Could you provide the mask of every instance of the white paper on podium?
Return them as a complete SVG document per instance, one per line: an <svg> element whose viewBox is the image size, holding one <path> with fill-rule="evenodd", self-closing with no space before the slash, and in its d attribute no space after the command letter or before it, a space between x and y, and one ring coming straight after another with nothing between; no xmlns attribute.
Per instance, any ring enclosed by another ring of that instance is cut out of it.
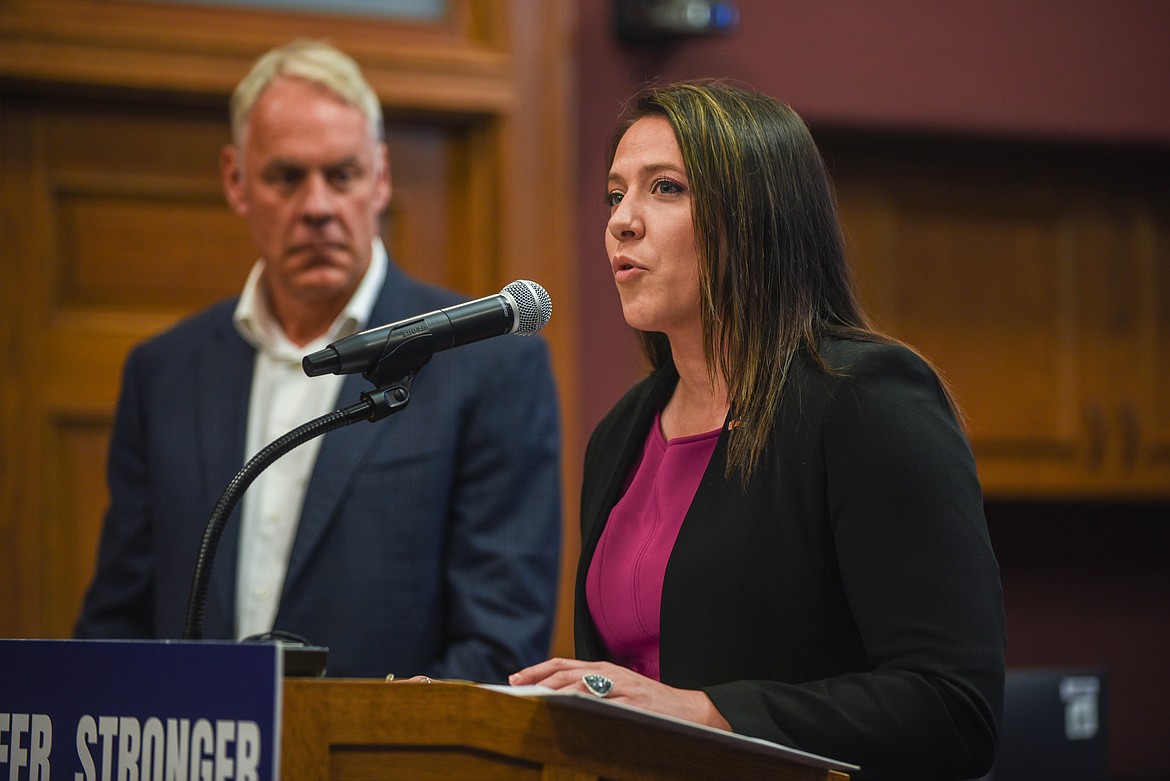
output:
<svg viewBox="0 0 1170 781"><path fill-rule="evenodd" d="M741 735L653 712L578 692L559 692L540 686L517 686L484 684L480 687L519 697L547 699L565 707L597 713L616 715L638 723L654 725L682 734L702 735L719 743L765 756L798 761L809 766L839 771L851 774L858 772L859 766L832 759L753 737Z"/></svg>

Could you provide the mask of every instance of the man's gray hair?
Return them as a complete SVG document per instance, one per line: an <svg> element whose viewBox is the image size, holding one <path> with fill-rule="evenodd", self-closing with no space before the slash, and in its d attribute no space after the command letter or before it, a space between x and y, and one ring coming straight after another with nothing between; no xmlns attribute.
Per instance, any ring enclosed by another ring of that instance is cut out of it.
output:
<svg viewBox="0 0 1170 781"><path fill-rule="evenodd" d="M233 141L239 148L243 148L248 121L253 107L263 92L272 82L281 77L300 78L323 87L336 95L345 102L359 109L366 118L371 138L377 141L384 140L382 111L379 99L364 77L359 66L351 57L325 42L307 39L299 39L268 52L258 59L251 70L238 85L232 95L230 106Z"/></svg>

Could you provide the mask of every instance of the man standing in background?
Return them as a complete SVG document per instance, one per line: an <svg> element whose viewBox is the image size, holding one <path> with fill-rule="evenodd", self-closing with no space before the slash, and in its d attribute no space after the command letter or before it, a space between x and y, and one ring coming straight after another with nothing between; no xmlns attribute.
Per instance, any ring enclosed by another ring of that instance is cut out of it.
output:
<svg viewBox="0 0 1170 781"><path fill-rule="evenodd" d="M358 398L364 382L356 376L307 378L300 357L354 332L458 303L457 295L411 280L388 257L379 237L380 217L392 193L379 101L350 57L323 43L298 41L264 55L236 89L231 104L233 139L220 164L228 203L246 222L260 255L238 299L216 304L135 350L127 361L111 445L109 473L111 504L105 518L97 569L74 633L81 638L171 638L181 636L194 561L207 520L223 489L252 454L299 425ZM493 681L548 654L555 603L560 543L559 422L546 345L540 339L494 339L435 356L414 381L408 410L375 424L350 426L304 444L278 460L251 485L219 545L203 623L205 638L242 638L272 631L292 633L329 648L329 675L371 677L415 675Z"/></svg>

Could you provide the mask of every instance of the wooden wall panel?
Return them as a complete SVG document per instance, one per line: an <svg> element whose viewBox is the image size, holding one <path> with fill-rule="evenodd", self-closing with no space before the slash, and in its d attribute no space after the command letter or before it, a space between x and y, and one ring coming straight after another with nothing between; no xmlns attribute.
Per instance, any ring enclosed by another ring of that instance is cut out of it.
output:
<svg viewBox="0 0 1170 781"><path fill-rule="evenodd" d="M387 135L393 191L384 219L383 237L389 254L411 275L431 282L468 291L469 295L486 294L463 286L459 270L465 259L453 253L452 223L453 193L459 191L463 172L453 172L452 160L465 143L466 133L451 128L407 125L390 127Z"/></svg>
<svg viewBox="0 0 1170 781"><path fill-rule="evenodd" d="M50 99L17 96L9 109L28 135L38 135L26 195L30 202L14 204L32 225L39 222L44 241L36 253L42 260L44 318L50 323L64 314L80 315L124 311L148 311L172 318L235 292L243 278L252 252L245 228L226 206L217 174L219 151L228 137L222 111L208 108L147 105L74 98ZM144 337L156 323L147 321L145 330L129 326L133 336Z"/></svg>
<svg viewBox="0 0 1170 781"><path fill-rule="evenodd" d="M100 307L147 309L163 304L187 310L231 293L228 281L239 278L246 256L240 255L248 240L244 224L225 209L222 192L218 189L202 192L189 189L149 186L121 188L116 181L86 183L84 189L72 183L62 183L53 197L58 230L59 263L53 302L54 310ZM111 258L121 258L118 264L109 263Z"/></svg>
<svg viewBox="0 0 1170 781"><path fill-rule="evenodd" d="M938 360L970 422L977 447L985 451L1023 449L1071 456L1079 427L1078 395L1069 391L1079 385L1078 334L1074 327L1076 259L1063 239L1060 215L1033 204L1011 203L993 195L983 202L962 202L955 199L903 200L892 204L894 226L888 250L893 261L884 277L888 286L874 312L888 329ZM991 343L999 347L991 359L983 349Z"/></svg>
<svg viewBox="0 0 1170 781"><path fill-rule="evenodd" d="M1128 391L1116 399L1117 426L1122 433L1121 452L1122 468L1150 490L1155 491L1170 481L1170 190L1163 186L1147 196L1148 200L1132 205L1124 252L1136 260L1127 267L1133 278L1127 288L1135 291L1132 299L1112 303L1110 322L1123 324L1110 347L1128 360L1126 368L1133 374Z"/></svg>
<svg viewBox="0 0 1170 781"><path fill-rule="evenodd" d="M996 498L1079 497L1170 497L1170 429L1166 414L1170 375L1168 208L1164 185L1170 160L1160 152L1050 149L1041 154L1031 145L936 139L838 137L830 133L825 147L832 162L849 251L865 305L881 329L919 349L940 368L963 411L986 495Z"/></svg>
<svg viewBox="0 0 1170 781"><path fill-rule="evenodd" d="M93 573L102 513L108 501L108 494L103 477L110 429L110 420L105 416L63 414L49 417L44 463L47 467L44 482L46 500L40 524L43 569L39 573L41 630L49 637L67 637L71 632L80 603Z"/></svg>

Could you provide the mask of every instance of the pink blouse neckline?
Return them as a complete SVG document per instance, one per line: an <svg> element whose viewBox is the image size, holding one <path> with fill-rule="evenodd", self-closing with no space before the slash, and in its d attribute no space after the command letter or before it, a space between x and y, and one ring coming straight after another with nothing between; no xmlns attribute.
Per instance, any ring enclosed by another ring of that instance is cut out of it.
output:
<svg viewBox="0 0 1170 781"><path fill-rule="evenodd" d="M634 466L625 491L612 510L591 561L586 580L586 600L591 615L611 660L649 677L659 680L660 612L665 571L678 534L712 456L722 429L667 440L661 428L660 414L656 416L644 442L641 458Z"/></svg>

